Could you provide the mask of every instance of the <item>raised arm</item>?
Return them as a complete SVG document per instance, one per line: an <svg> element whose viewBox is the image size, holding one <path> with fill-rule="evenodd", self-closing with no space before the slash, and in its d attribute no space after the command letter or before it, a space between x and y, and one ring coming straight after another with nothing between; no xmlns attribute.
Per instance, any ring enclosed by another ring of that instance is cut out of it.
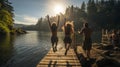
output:
<svg viewBox="0 0 120 67"><path fill-rule="evenodd" d="M65 28L66 21L66 17L64 20L64 26Z"/></svg>
<svg viewBox="0 0 120 67"><path fill-rule="evenodd" d="M58 16L57 28L58 28L60 19L60 16Z"/></svg>
<svg viewBox="0 0 120 67"><path fill-rule="evenodd" d="M50 28L51 30L51 25L49 17L49 15L47 15L47 17Z"/></svg>

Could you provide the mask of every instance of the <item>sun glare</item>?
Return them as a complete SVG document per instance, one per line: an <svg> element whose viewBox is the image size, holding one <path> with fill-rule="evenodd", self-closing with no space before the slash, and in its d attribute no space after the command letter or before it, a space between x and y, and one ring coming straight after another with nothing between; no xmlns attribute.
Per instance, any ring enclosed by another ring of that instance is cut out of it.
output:
<svg viewBox="0 0 120 67"><path fill-rule="evenodd" d="M59 4L60 5L55 5L54 10L55 14L63 13L64 11L64 7L63 6Z"/></svg>

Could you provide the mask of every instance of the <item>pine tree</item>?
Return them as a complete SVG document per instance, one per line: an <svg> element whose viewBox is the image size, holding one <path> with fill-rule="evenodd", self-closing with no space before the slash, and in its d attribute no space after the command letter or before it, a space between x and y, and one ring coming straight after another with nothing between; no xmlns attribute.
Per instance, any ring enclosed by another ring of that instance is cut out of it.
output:
<svg viewBox="0 0 120 67"><path fill-rule="evenodd" d="M12 4L7 0L0 0L0 33L5 32L3 33L8 32L8 34L11 29L12 29L13 25L13 20L14 22L13 18L14 16L13 11L13 7L9 4ZM8 28L9 31L7 31Z"/></svg>
<svg viewBox="0 0 120 67"><path fill-rule="evenodd" d="M86 9L85 3L84 1L81 6L81 10L85 12L85 7Z"/></svg>

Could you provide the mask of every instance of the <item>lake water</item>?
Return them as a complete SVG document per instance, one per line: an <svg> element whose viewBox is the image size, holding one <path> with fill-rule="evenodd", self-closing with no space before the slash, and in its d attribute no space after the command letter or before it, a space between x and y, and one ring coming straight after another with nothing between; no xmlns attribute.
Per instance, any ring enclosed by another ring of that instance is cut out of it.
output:
<svg viewBox="0 0 120 67"><path fill-rule="evenodd" d="M27 34L12 36L5 36L7 37L0 36L0 67L36 67L37 63L39 63L41 59L45 56L51 47L51 43L50 39L51 33L46 32L46 33L44 32L30 31L29 30ZM64 33L63 32L59 32L58 35L59 39L58 48L64 47L63 41L64 35L63 37ZM81 41L80 41L82 37L80 36L76 36L76 41L79 42L83 42ZM98 39L100 38L94 38L94 41ZM93 37L99 37L97 36L99 35L95 36Z"/></svg>
<svg viewBox="0 0 120 67"><path fill-rule="evenodd" d="M28 31L28 34L18 35L16 36L12 36L0 37L0 67L36 67L37 63L41 62L40 61L45 55L49 50L51 48L51 44L50 37L51 33L46 33L34 31ZM63 40L62 42L63 37L64 36L60 35L64 33L59 33L59 43L58 47L62 46Z"/></svg>

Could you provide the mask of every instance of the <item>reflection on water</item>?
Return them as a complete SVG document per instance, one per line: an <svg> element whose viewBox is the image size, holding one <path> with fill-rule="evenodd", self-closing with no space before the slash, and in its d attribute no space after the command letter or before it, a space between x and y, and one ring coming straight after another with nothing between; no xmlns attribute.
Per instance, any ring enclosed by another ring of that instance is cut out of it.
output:
<svg viewBox="0 0 120 67"><path fill-rule="evenodd" d="M50 49L51 45L50 37L51 33L40 32L34 31L29 31L29 33L28 34L13 36L0 36L0 67L35 67L39 62L45 55L48 51ZM59 49L63 47L64 47L63 41L64 35L63 37L64 33L60 32L57 34L59 35L58 38L59 36L58 49ZM81 38L79 37L81 36L77 36L77 39Z"/></svg>
<svg viewBox="0 0 120 67"><path fill-rule="evenodd" d="M12 56L13 50L13 46L11 37L8 35L6 36L0 36L0 65L5 64L5 62L7 62Z"/></svg>
<svg viewBox="0 0 120 67"><path fill-rule="evenodd" d="M51 45L50 36L52 34L48 33L33 31L29 31L29 33L27 34L16 36L12 36L0 37L0 67L35 67L37 63L41 60L48 51L50 49ZM63 43L62 42L62 39L59 39L59 44ZM60 32L59 34L61 34ZM60 36L61 38L61 35Z"/></svg>

